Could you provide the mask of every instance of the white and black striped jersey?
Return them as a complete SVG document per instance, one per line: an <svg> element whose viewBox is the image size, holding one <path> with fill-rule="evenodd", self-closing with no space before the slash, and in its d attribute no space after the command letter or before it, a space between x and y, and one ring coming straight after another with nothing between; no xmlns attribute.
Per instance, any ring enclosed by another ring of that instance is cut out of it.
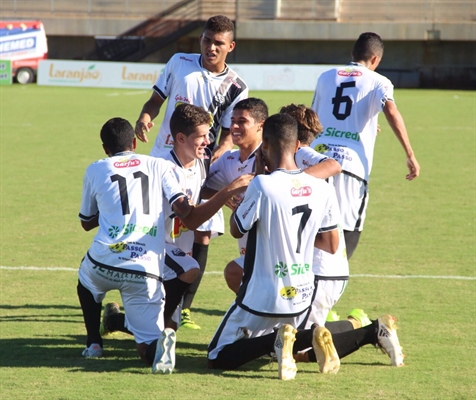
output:
<svg viewBox="0 0 476 400"><path fill-rule="evenodd" d="M94 162L86 170L83 182L82 199L79 218L84 221L89 221L99 214L99 228L88 251L89 258L98 267L105 266L126 271L135 271L161 277L163 272L165 247L164 220L172 205L177 199L185 196L168 163L164 160L131 152L126 152Z"/></svg>
<svg viewBox="0 0 476 400"><path fill-rule="evenodd" d="M309 308L314 290L314 275L312 269L315 236L321 231L337 229L338 208L335 194L330 185L323 180L315 178L300 170L290 171L279 169L268 175L260 175L254 178L247 189L243 200L234 213L234 220L241 233L249 232L245 258L243 279L236 301L239 306L255 314L269 316L289 316L298 315Z"/></svg>
<svg viewBox="0 0 476 400"><path fill-rule="evenodd" d="M248 86L228 65L222 73L215 75L203 67L200 54L177 53L169 61L153 87L154 91L164 99L168 99L163 121L160 128L150 155L157 156L164 149L172 149L173 141L170 131L169 122L176 105L182 103L187 103L202 107L208 111L213 117L213 121L210 127L210 141L215 143L221 127L229 128L231 124L231 116L234 105L239 101L248 97Z"/></svg>
<svg viewBox="0 0 476 400"><path fill-rule="evenodd" d="M393 101L393 85L389 79L357 63L351 63L350 65L334 68L321 74L318 80L311 107L316 111L325 131L312 142L311 147L321 153L325 154L341 163L344 173L349 173L367 182L372 168L374 148L377 133L378 115L387 101Z"/></svg>
<svg viewBox="0 0 476 400"><path fill-rule="evenodd" d="M184 168L173 149L162 156L170 163L173 172L183 192L187 195L190 204L197 205L200 203L200 193L201 189L205 183L209 167L211 156L211 151L206 147L206 158L202 159L195 159L194 166L190 168ZM165 238L166 242L173 244L191 256L193 246L194 236L194 232L185 227L180 218L176 217L172 214L166 219L165 226L166 237Z"/></svg>
<svg viewBox="0 0 476 400"><path fill-rule="evenodd" d="M255 155L259 145L248 157L247 159L242 162L240 160L240 153L239 149L235 149L229 150L219 157L215 162L211 164L209 176L206 183L206 186L214 190L220 190L224 187L229 184L242 175L254 172L255 166ZM241 255L245 254L247 238L247 233L244 236L238 239L239 253Z"/></svg>

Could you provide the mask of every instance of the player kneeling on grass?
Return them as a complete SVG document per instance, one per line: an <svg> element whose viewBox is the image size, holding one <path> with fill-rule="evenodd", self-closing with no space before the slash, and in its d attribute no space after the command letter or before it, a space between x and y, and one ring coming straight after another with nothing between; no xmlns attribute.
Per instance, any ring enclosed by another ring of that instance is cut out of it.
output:
<svg viewBox="0 0 476 400"><path fill-rule="evenodd" d="M204 204L195 207L189 204L188 198L177 181L168 163L164 160L134 153L136 142L133 129L129 122L121 118L114 118L105 123L100 134L104 150L109 157L93 163L87 168L84 178L80 217L82 226L86 231L100 227L80 265L77 291L87 331L86 347L82 355L86 357L101 357L103 353L103 343L100 333L101 303L108 291L119 289L127 316L127 328L133 333L140 358L152 367L152 372L171 373L175 362L175 338L169 329L164 329L163 313L164 295L163 283L165 242L164 221L171 208L187 227L193 230L213 215L232 196L245 189L250 179L250 175L238 179Z"/></svg>
<svg viewBox="0 0 476 400"><path fill-rule="evenodd" d="M263 161L270 174L255 177L246 192L243 200L230 218L230 232L237 238L248 232L247 250L244 263L244 278L236 299L224 317L208 347L208 366L215 369L234 369L261 356L275 352L278 360L278 377L283 380L294 379L297 369L292 354L313 346L321 372L337 372L340 365L339 357L349 354L365 344L380 344L392 356L392 363L399 363L398 355L401 351L391 317L385 316L366 327L337 335L338 350L334 347L331 334L325 327L303 330L294 329L303 323L314 292L314 276L311 268L314 245L331 253L337 250L339 238L335 223L337 199L325 181L314 178L298 169L294 160L294 155L299 146L296 121L290 115L278 114L270 117L265 121L263 129L263 143L257 155L257 161ZM341 342L342 335L351 335ZM258 166L257 172L264 170Z"/></svg>

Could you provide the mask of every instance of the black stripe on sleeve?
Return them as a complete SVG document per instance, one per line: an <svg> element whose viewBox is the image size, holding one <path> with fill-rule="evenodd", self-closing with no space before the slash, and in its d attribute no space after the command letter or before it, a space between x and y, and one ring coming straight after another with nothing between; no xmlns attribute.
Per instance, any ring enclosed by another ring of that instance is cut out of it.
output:
<svg viewBox="0 0 476 400"><path fill-rule="evenodd" d="M236 212L233 216L239 230L242 234L244 234L248 232L242 225L240 220L239 219L236 215Z"/></svg>
<svg viewBox="0 0 476 400"><path fill-rule="evenodd" d="M327 227L321 227L318 232L319 233L327 232L330 231L334 230L338 228L338 224Z"/></svg>
<svg viewBox="0 0 476 400"><path fill-rule="evenodd" d="M182 197L186 197L186 196L183 192L179 192L181 193L178 193L171 198L169 200L169 204L171 205L177 200Z"/></svg>
<svg viewBox="0 0 476 400"><path fill-rule="evenodd" d="M99 212L94 215L92 216L86 216L80 213L78 215L80 219L87 222L88 221L90 221L97 217L99 214Z"/></svg>
<svg viewBox="0 0 476 400"><path fill-rule="evenodd" d="M163 100L166 100L167 98L167 96L155 85L154 84L153 89Z"/></svg>

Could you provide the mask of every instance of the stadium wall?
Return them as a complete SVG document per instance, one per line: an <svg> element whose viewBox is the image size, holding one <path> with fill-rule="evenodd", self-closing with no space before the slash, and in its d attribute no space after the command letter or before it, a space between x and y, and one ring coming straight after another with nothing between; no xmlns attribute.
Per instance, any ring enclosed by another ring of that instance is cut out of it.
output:
<svg viewBox="0 0 476 400"><path fill-rule="evenodd" d="M401 20L377 20L367 21L357 20L372 15L364 12L366 8L362 6L360 14L355 14L355 1L340 1L350 6L341 10L340 19L321 21L316 20L246 19L257 15L248 16L244 11L257 13L258 8L245 7L248 3L265 5L272 2L252 0L238 2L242 5L236 16L236 35L237 47L227 60L231 63L273 64L341 64L349 62L353 43L360 33L370 30L379 33L385 41L386 49L379 71L389 76L397 87L422 87L476 89L476 46L475 1L467 2L467 13L450 18L446 22L435 22L427 18L421 8L417 12L402 14ZM121 16L119 8L105 17L99 12L86 14L78 9L74 12L59 14L46 9L38 14L44 23L48 39L50 59L79 59L95 47L95 36L117 35L138 24L145 17L136 13ZM146 63L166 63L175 52L199 52L198 36L202 32L198 29L143 60ZM220 4L227 14L232 13L234 1L223 0ZM20 14L9 11L6 3L0 14L4 20ZM48 8L53 2L36 0L32 3L37 7L42 3ZM462 8L450 5L446 9L449 15L452 8L459 12ZM389 18L392 16L376 14L374 18ZM75 6L84 8L84 4L71 1ZM272 14L268 13L262 17L273 18ZM309 17L301 12L302 18ZM153 4L152 0L143 4ZM406 8L410 9L407 1Z"/></svg>

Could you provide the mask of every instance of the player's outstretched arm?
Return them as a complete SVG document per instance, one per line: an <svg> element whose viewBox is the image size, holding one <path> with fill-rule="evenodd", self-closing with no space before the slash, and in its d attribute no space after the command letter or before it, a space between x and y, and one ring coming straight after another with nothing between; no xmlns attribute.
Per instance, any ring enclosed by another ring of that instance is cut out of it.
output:
<svg viewBox="0 0 476 400"><path fill-rule="evenodd" d="M213 151L211 162L213 162L219 158L222 154L229 150L233 148L233 144L232 137L230 133L230 129L222 128L221 131L218 145L217 146Z"/></svg>
<svg viewBox="0 0 476 400"><path fill-rule="evenodd" d="M138 139L143 142L148 142L147 134L154 125L152 121L159 113L161 107L165 100L156 93L157 92L153 92L150 98L144 105L135 126L135 133Z"/></svg>
<svg viewBox="0 0 476 400"><path fill-rule="evenodd" d="M387 101L384 106L383 109L384 114L391 128L405 151L407 159L406 158L407 167L409 172L406 176L406 180L412 180L418 177L420 172L420 166L413 152L403 118L393 101Z"/></svg>
<svg viewBox="0 0 476 400"><path fill-rule="evenodd" d="M317 164L310 166L303 171L317 178L324 179L334 176L341 173L342 169L340 164L335 160L330 158Z"/></svg>
<svg viewBox="0 0 476 400"><path fill-rule="evenodd" d="M233 196L244 192L254 176L253 174L246 174L239 177L219 191L206 202L196 206L191 206L188 202L187 198L183 197L175 201L172 206L175 213L182 221L187 228L193 231L206 221L210 219L229 199Z"/></svg>
<svg viewBox="0 0 476 400"><path fill-rule="evenodd" d="M338 229L332 229L334 230L324 232L317 234L315 239L314 246L318 248L331 254L335 254L338 248L339 244L339 233Z"/></svg>

